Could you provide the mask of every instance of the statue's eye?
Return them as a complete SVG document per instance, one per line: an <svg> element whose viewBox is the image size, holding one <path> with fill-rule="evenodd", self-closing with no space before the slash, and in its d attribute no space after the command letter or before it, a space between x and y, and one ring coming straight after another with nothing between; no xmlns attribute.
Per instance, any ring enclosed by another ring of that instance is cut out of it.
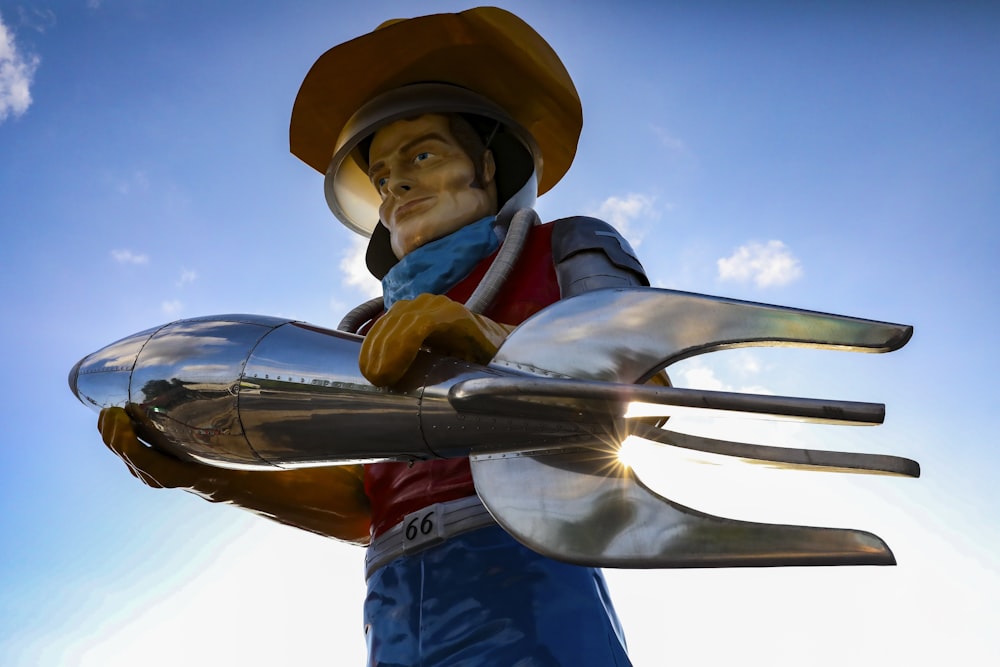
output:
<svg viewBox="0 0 1000 667"><path fill-rule="evenodd" d="M419 162L427 159L432 155L428 152L422 152L418 154L417 154L414 159L415 162Z"/></svg>
<svg viewBox="0 0 1000 667"><path fill-rule="evenodd" d="M385 177L381 177L377 179L376 184L377 186L380 190L385 187L388 181L389 180Z"/></svg>

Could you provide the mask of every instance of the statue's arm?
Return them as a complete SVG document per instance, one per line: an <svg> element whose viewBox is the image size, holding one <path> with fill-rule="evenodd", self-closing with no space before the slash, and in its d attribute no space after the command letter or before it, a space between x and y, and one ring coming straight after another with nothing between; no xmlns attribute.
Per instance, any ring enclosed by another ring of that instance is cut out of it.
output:
<svg viewBox="0 0 1000 667"><path fill-rule="evenodd" d="M181 460L147 446L138 439L128 416L122 408L108 408L101 412L98 427L105 443L127 466L133 475L152 488L181 488L213 502L230 504L276 521L324 536L358 544L368 544L370 511L364 491L362 465L320 467L273 471L230 470Z"/></svg>
<svg viewBox="0 0 1000 667"><path fill-rule="evenodd" d="M599 219L586 217L574 217L557 220L553 223L552 244L552 254L561 295L564 299L590 291L605 288L650 286L645 271L627 240L609 224Z"/></svg>

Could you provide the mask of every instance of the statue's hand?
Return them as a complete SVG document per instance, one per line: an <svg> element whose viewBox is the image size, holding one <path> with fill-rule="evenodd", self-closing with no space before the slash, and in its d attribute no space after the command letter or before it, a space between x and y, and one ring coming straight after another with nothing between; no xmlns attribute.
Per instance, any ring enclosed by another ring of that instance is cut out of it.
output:
<svg viewBox="0 0 1000 667"><path fill-rule="evenodd" d="M105 444L125 463L131 474L147 485L154 488L191 488L204 474L204 466L183 461L145 445L138 439L131 420L122 407L104 408L99 414L98 429Z"/></svg>
<svg viewBox="0 0 1000 667"><path fill-rule="evenodd" d="M420 294L416 299L398 301L375 324L365 338L358 362L362 373L375 386L389 386L399 381L413 363L420 348L425 346L437 353L479 363L486 363L494 356L499 346L513 328L493 321L484 316L473 313L460 304L442 295Z"/></svg>
<svg viewBox="0 0 1000 667"><path fill-rule="evenodd" d="M125 463L131 473L152 488L181 488L212 502L231 504L276 521L325 536L358 544L366 544L369 539L370 508L364 489L362 465L349 465L267 471L232 470L180 460L143 444L137 437L131 421L124 409L115 407L101 410L98 427L106 445Z"/></svg>

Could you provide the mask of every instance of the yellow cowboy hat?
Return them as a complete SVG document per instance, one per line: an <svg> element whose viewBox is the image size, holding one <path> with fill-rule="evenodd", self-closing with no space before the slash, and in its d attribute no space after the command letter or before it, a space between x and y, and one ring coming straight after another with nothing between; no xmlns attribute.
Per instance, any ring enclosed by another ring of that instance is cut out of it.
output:
<svg viewBox="0 0 1000 667"><path fill-rule="evenodd" d="M509 12L493 7L481 7L454 14L439 14L384 22L374 31L330 49L316 61L304 79L294 103L290 126L290 152L327 177L327 198L334 213L347 226L363 234L370 234L378 223L378 196L365 175L367 156L360 156L356 146L380 126L399 118L433 112L475 113L502 123L532 155L538 195L550 190L564 175L573 161L582 125L582 110L575 86L555 51L528 25Z"/></svg>

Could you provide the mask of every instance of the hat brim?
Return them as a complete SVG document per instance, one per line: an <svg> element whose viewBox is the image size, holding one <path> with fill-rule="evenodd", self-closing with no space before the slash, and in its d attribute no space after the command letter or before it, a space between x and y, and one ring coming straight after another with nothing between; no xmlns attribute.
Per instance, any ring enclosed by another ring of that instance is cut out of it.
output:
<svg viewBox="0 0 1000 667"><path fill-rule="evenodd" d="M413 83L433 82L448 83L469 89L493 100L536 139L544 164L539 180L539 195L551 189L568 170L574 158L582 124L582 110L576 88L558 56L538 33L516 16L498 8L482 7L455 14L437 14L398 21L328 50L317 60L303 81L293 107L290 128L290 151L317 171L325 174L345 124L361 106L380 93Z"/></svg>

